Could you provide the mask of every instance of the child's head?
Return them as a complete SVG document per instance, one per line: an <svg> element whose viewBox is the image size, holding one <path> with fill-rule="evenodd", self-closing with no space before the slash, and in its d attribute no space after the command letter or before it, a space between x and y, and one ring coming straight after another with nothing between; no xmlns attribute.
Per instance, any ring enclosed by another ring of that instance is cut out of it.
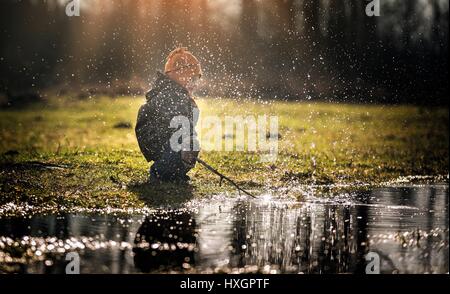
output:
<svg viewBox="0 0 450 294"><path fill-rule="evenodd" d="M202 70L199 62L197 58L190 52L185 48L180 47L174 50L170 53L167 59L165 66L165 74L177 82L184 87L189 91L193 91L199 78L202 76Z"/></svg>

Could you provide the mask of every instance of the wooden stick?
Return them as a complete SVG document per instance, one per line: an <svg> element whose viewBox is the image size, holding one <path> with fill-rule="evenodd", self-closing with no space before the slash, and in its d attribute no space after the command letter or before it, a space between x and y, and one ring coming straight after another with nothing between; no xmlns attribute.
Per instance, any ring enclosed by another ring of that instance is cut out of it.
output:
<svg viewBox="0 0 450 294"><path fill-rule="evenodd" d="M241 191L247 195L252 197L255 198L257 197L253 195L239 186L239 185L232 180L215 169L208 164L204 161L198 158L195 160L202 165L207 169L220 177L220 182L221 184L223 179L224 181L224 179L233 185L239 192L240 193Z"/></svg>

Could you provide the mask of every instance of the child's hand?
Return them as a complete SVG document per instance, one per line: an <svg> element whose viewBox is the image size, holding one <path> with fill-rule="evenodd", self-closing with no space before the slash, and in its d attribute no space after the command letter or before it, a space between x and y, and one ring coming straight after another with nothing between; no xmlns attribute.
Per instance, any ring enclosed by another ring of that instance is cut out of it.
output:
<svg viewBox="0 0 450 294"><path fill-rule="evenodd" d="M195 166L197 157L198 157L199 152L197 151L181 151L181 157L183 161L187 168L191 169L192 168Z"/></svg>

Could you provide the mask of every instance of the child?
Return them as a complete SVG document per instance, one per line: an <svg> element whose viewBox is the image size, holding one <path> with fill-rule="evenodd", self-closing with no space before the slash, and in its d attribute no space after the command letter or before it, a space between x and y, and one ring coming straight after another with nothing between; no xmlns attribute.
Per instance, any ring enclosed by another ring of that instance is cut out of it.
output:
<svg viewBox="0 0 450 294"><path fill-rule="evenodd" d="M197 106L191 95L202 74L200 63L186 48L177 48L169 54L165 67L165 73L158 72L152 88L146 95L147 102L141 106L139 111L135 130L140 149L148 162L155 161L150 170L150 180L173 182L188 181L187 172L195 166L198 151L174 151L171 147L170 140L176 129L170 127L170 123L174 117L181 116L188 118L190 123L190 133L191 150L195 139L195 126L197 122L193 115Z"/></svg>

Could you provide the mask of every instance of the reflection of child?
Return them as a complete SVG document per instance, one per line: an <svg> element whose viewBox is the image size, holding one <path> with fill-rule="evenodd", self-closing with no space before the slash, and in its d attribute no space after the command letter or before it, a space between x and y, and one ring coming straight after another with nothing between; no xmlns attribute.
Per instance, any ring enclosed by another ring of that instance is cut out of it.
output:
<svg viewBox="0 0 450 294"><path fill-rule="evenodd" d="M146 95L147 102L139 109L136 127L136 133L140 149L148 162L155 161L150 170L150 180L173 181L186 181L190 178L185 174L195 166L198 151L174 151L170 145L170 139L176 130L170 127L170 123L174 117L181 116L188 118L190 122L191 150L195 139L195 129L196 122L193 113L197 106L191 95L202 74L200 63L186 48L177 48L169 54L165 67L165 73L158 72L152 88Z"/></svg>

